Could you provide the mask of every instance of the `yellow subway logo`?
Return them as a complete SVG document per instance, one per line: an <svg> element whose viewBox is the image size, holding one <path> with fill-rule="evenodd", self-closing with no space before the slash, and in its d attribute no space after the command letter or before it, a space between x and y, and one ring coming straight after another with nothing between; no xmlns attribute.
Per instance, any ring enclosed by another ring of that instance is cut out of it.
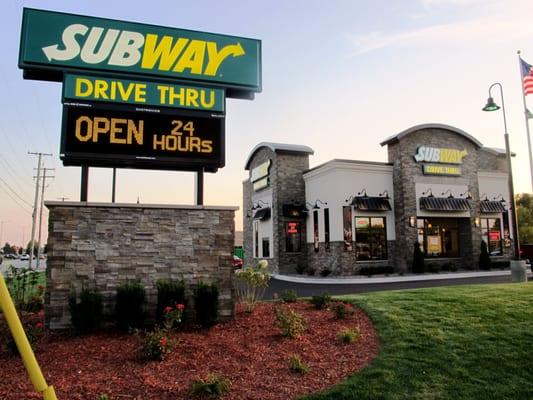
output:
<svg viewBox="0 0 533 400"><path fill-rule="evenodd" d="M457 164L461 164L464 157L468 154L466 150L461 150L445 148L436 148L424 146L419 146L417 152L414 156L415 162L431 162L438 163Z"/></svg>

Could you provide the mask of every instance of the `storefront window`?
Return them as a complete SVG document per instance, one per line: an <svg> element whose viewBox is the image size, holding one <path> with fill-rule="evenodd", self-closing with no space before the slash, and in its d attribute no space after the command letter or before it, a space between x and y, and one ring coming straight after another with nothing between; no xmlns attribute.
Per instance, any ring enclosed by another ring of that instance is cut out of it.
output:
<svg viewBox="0 0 533 400"><path fill-rule="evenodd" d="M259 225L259 221L254 221L253 224L254 244L254 257L257 258L259 257L259 242L258 237Z"/></svg>
<svg viewBox="0 0 533 400"><path fill-rule="evenodd" d="M270 242L269 238L262 238L262 256L263 258L267 258L270 257Z"/></svg>
<svg viewBox="0 0 533 400"><path fill-rule="evenodd" d="M499 218L482 218L481 222L482 240L487 243L488 251L490 255L501 255L502 251L501 222Z"/></svg>
<svg viewBox="0 0 533 400"><path fill-rule="evenodd" d="M317 252L319 251L319 234L318 215L318 211L316 210L314 211L313 212L313 227L314 247L314 251Z"/></svg>
<svg viewBox="0 0 533 400"><path fill-rule="evenodd" d="M424 253L425 257L459 257L459 223L458 219L450 218L426 218L424 219L418 219L417 223L418 235L418 241Z"/></svg>
<svg viewBox="0 0 533 400"><path fill-rule="evenodd" d="M328 250L330 249L330 233L329 214L329 209L325 207L324 212L324 219L325 239L325 249Z"/></svg>
<svg viewBox="0 0 533 400"><path fill-rule="evenodd" d="M355 217L355 230L356 256L357 260L382 260L387 259L387 244L386 237L385 218L381 217Z"/></svg>
<svg viewBox="0 0 533 400"><path fill-rule="evenodd" d="M293 253L301 251L301 222L297 221L286 222L286 253Z"/></svg>

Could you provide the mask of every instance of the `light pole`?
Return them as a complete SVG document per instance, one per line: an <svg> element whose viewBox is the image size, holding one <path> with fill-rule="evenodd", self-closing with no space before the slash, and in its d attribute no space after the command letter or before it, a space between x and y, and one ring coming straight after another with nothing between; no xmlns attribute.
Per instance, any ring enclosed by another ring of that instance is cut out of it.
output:
<svg viewBox="0 0 533 400"><path fill-rule="evenodd" d="M498 86L500 90L502 109L504 128L505 146L508 168L508 174L509 196L510 196L509 203L511 207L511 218L512 224L514 256L512 264L523 264L523 268L525 272L525 262L520 262L520 246L519 241L517 220L516 207L514 192L513 176L512 172L511 157L509 141L509 136L507 127L503 91L502 85L498 81L489 87L489 97L486 104L482 110L485 111L495 111L501 108L495 103L491 94L492 87ZM518 265L516 265L517 269Z"/></svg>

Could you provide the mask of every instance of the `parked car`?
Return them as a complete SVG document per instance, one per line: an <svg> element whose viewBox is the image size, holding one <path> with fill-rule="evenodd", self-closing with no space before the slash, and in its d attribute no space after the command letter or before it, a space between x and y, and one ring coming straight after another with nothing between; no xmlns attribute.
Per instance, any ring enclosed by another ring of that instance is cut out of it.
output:
<svg viewBox="0 0 533 400"><path fill-rule="evenodd" d="M237 256L235 255L233 255L233 266L235 269L242 268L243 266L243 260Z"/></svg>
<svg viewBox="0 0 533 400"><path fill-rule="evenodd" d="M23 261L29 261L29 255L27 254L23 254L20 256L20 260Z"/></svg>

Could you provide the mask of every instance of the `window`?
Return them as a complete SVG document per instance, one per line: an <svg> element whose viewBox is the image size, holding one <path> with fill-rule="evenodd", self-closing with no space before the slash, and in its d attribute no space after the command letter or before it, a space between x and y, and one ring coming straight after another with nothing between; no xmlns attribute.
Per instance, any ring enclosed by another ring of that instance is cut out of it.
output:
<svg viewBox="0 0 533 400"><path fill-rule="evenodd" d="M267 258L270 257L270 241L268 237L264 237L263 239L262 237L262 256L263 258Z"/></svg>
<svg viewBox="0 0 533 400"><path fill-rule="evenodd" d="M314 251L317 252L319 251L319 234L318 215L318 210L314 210L316 211L313 211L313 229L314 247Z"/></svg>
<svg viewBox="0 0 533 400"><path fill-rule="evenodd" d="M501 222L499 218L484 218L480 219L481 225L482 240L487 244L488 251L490 255L501 255L502 251Z"/></svg>
<svg viewBox="0 0 533 400"><path fill-rule="evenodd" d="M324 218L325 238L325 249L328 250L330 249L330 238L329 209L325 207L324 212Z"/></svg>
<svg viewBox="0 0 533 400"><path fill-rule="evenodd" d="M385 221L385 217L355 217L355 236L356 256L357 260L382 260L387 259L387 247Z"/></svg>
<svg viewBox="0 0 533 400"><path fill-rule="evenodd" d="M291 221L286 223L286 253L296 253L301 251L301 223L298 221Z"/></svg>
<svg viewBox="0 0 533 400"><path fill-rule="evenodd" d="M417 220L418 240L425 257L459 257L459 219L455 218L420 218Z"/></svg>

